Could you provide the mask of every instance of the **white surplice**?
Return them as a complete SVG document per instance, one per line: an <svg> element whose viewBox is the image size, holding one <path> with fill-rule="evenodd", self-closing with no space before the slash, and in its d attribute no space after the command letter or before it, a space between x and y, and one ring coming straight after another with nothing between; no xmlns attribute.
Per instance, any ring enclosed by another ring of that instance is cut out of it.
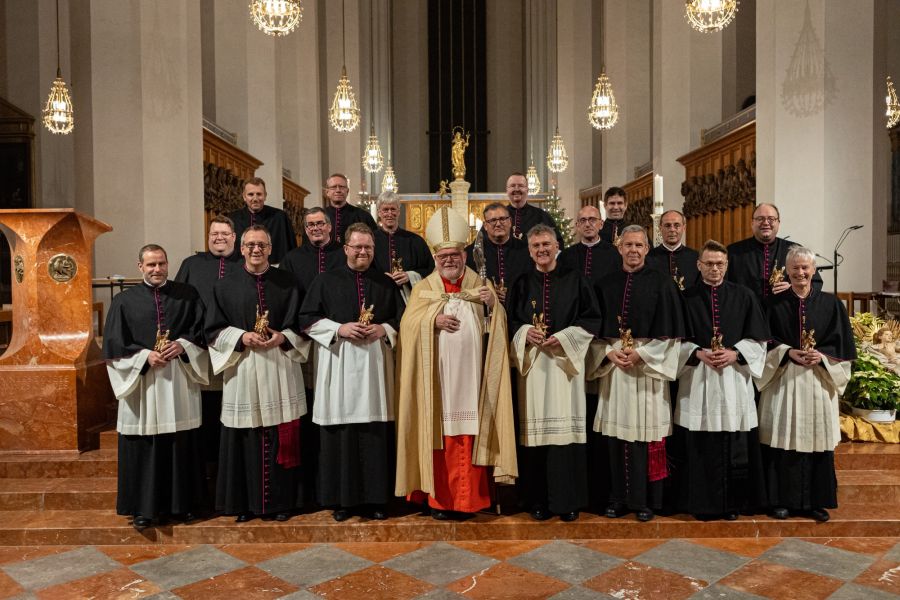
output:
<svg viewBox="0 0 900 600"><path fill-rule="evenodd" d="M459 318L460 328L455 332L440 331L438 337L438 368L440 379L443 435L449 436L464 435L477 435L479 431L478 419L482 364L482 320L477 310L478 305L456 297L451 297L444 309L444 313Z"/></svg>

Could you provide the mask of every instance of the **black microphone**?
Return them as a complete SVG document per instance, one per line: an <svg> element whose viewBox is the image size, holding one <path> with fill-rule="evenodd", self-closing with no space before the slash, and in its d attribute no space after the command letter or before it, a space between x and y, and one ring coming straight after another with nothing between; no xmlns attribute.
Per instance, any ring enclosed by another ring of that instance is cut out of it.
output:
<svg viewBox="0 0 900 600"><path fill-rule="evenodd" d="M856 230L860 229L864 227L864 225L854 225L849 227L850 230Z"/></svg>

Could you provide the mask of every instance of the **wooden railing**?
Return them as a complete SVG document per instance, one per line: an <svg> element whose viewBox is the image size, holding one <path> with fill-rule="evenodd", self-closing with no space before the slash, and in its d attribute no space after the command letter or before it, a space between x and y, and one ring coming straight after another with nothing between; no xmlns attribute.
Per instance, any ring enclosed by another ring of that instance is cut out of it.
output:
<svg viewBox="0 0 900 600"><path fill-rule="evenodd" d="M751 235L750 224L756 200L755 120L739 125L717 138L679 158L679 162L685 167L685 180L682 184L682 193L684 197L683 212L687 219L686 245L695 248L700 248L707 239L714 239L726 245ZM728 122L714 129L727 129ZM743 112L735 117L747 118Z"/></svg>

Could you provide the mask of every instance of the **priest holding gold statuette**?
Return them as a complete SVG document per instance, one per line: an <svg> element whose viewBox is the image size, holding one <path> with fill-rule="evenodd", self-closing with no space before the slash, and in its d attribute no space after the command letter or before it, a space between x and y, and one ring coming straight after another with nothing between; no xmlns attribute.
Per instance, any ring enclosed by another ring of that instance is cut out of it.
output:
<svg viewBox="0 0 900 600"><path fill-rule="evenodd" d="M133 526L140 530L170 515L189 521L202 500L202 472L199 427L201 423L200 386L208 383L208 357L203 345L203 306L197 291L189 285L168 280L168 263L165 249L149 243L140 250L138 267L143 275L143 282L114 296L108 313L103 341L103 352L111 385L118 402L118 475L117 514L133 515Z"/></svg>
<svg viewBox="0 0 900 600"><path fill-rule="evenodd" d="M726 278L730 281L746 286L754 293L766 310L768 301L773 296L787 291L791 286L785 275L786 259L789 249L799 244L777 236L780 226L780 213L774 204L763 203L756 206L751 223L752 237L730 244L728 250L730 264ZM817 290L822 290L823 283L817 271L812 278L812 286Z"/></svg>
<svg viewBox="0 0 900 600"><path fill-rule="evenodd" d="M222 426L216 500L217 509L237 517L239 523L258 517L283 521L303 505L300 445L300 418L307 410L303 379L298 363L306 359L309 343L300 338L297 318L302 294L293 275L270 265L271 240L264 226L252 225L241 236L242 268L216 282L213 288L213 299L207 311L206 330L214 372L223 374Z"/></svg>
<svg viewBox="0 0 900 600"><path fill-rule="evenodd" d="M849 381L852 361L857 357L853 335L844 304L834 296L816 289L813 282L815 270L815 254L807 248L796 246L787 251L786 266L790 289L772 299L768 313L772 337L763 375L756 383L760 391L759 414L759 433L762 446L769 500L774 518L785 519L792 513L808 516L820 522L829 520L828 508L837 507L834 449L841 440L838 401Z"/></svg>
<svg viewBox="0 0 900 600"><path fill-rule="evenodd" d="M386 519L386 503L393 494L395 465L394 394L394 353L403 305L396 283L373 265L375 246L371 229L363 223L353 223L347 228L344 247L345 263L339 268L322 273L313 282L304 300L300 315L302 331L314 342L315 376L313 422L318 425L320 438L317 491L319 505L334 507L333 518L343 522L355 511L376 519Z"/></svg>
<svg viewBox="0 0 900 600"><path fill-rule="evenodd" d="M393 279L405 301L408 299L411 288L434 271L434 261L426 243L420 236L400 227L401 206L399 196L393 192L387 191L380 194L376 203L376 211L378 218L378 228L374 231L375 247L374 263L376 267Z"/></svg>
<svg viewBox="0 0 900 600"><path fill-rule="evenodd" d="M499 203L491 203L484 208L483 213L484 222L482 242L487 277L492 283L500 301L504 304L508 286L521 274L534 267L527 249L527 243L512 236L510 210L506 205ZM467 267L477 269L474 260L474 243L466 247Z"/></svg>
<svg viewBox="0 0 900 600"><path fill-rule="evenodd" d="M511 284L507 297L512 362L518 374L519 495L535 520L545 520L556 514L564 521L574 521L588 504L587 465L587 419L585 403L585 358L591 341L602 324L594 291L580 272L557 266L558 245L554 229L544 225L535 225L528 233L529 250L535 266Z"/></svg>
<svg viewBox="0 0 900 600"><path fill-rule="evenodd" d="M475 240L475 260L481 267L481 275L466 267L466 252L462 249L470 231L464 218L451 208L443 207L430 218L425 231L436 262L436 270L415 286L401 321L398 354L397 475L396 494L420 501L423 491L434 519L445 520L490 507L489 478L502 483L513 483L517 474L514 430L507 344L506 314L485 274L482 240Z"/></svg>

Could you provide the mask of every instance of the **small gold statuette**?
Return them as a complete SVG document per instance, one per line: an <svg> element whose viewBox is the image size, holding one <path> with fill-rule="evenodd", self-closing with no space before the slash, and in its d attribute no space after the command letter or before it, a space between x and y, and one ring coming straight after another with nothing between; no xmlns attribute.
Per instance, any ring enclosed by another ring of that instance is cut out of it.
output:
<svg viewBox="0 0 900 600"><path fill-rule="evenodd" d="M256 317L253 331L267 340L269 339L269 333L268 329L269 325L269 311L267 310L260 314L260 307L258 303L256 306Z"/></svg>
<svg viewBox="0 0 900 600"><path fill-rule="evenodd" d="M634 349L634 342L631 329L627 328L628 329L623 328L623 319L621 315L617 317L619 325L619 334L621 342L621 350Z"/></svg>
<svg viewBox="0 0 900 600"><path fill-rule="evenodd" d="M498 280L496 277L492 278L494 284L495 290L497 294L502 294L506 292L505 282L501 279Z"/></svg>
<svg viewBox="0 0 900 600"><path fill-rule="evenodd" d="M723 336L718 327L714 327L713 334L711 341L710 348L711 352L717 352L723 349Z"/></svg>
<svg viewBox="0 0 900 600"><path fill-rule="evenodd" d="M802 319L801 334L801 350L808 352L815 349L816 345L816 341L814 336L815 332L815 329L806 330L806 318L804 314Z"/></svg>
<svg viewBox="0 0 900 600"><path fill-rule="evenodd" d="M398 257L395 252L392 252L391 263L391 274L392 274L404 271L403 267L402 262L403 261L402 257Z"/></svg>
<svg viewBox="0 0 900 600"><path fill-rule="evenodd" d="M464 157L465 151L469 144L470 134L466 133L463 139L464 130L458 126L454 128L454 134L451 145L451 155L452 171L456 180L464 180L466 172L465 159Z"/></svg>
<svg viewBox="0 0 900 600"><path fill-rule="evenodd" d="M672 275L673 280L680 291L684 291L685 287L684 286L684 276L679 274L678 268L676 266L674 272Z"/></svg>
<svg viewBox="0 0 900 600"><path fill-rule="evenodd" d="M784 275L785 267L783 266L779 268L777 265L777 257L773 264L773 268L768 281L771 287L774 288L774 286L784 280Z"/></svg>
<svg viewBox="0 0 900 600"><path fill-rule="evenodd" d="M369 326L372 322L374 318L374 303L366 307L364 299L360 309L360 313L358 319L358 324L365 326Z"/></svg>
<svg viewBox="0 0 900 600"><path fill-rule="evenodd" d="M448 180L441 180L439 189L436 192L440 199L442 199L449 194Z"/></svg>
<svg viewBox="0 0 900 600"><path fill-rule="evenodd" d="M153 349L156 352L162 352L169 341L170 330L167 330L163 333L159 327L157 328L156 338Z"/></svg>
<svg viewBox="0 0 900 600"><path fill-rule="evenodd" d="M534 312L533 315L532 322L533 326L542 336L546 336L548 329L546 322L544 312L538 313ZM533 310L536 310L536 300L531 300Z"/></svg>

